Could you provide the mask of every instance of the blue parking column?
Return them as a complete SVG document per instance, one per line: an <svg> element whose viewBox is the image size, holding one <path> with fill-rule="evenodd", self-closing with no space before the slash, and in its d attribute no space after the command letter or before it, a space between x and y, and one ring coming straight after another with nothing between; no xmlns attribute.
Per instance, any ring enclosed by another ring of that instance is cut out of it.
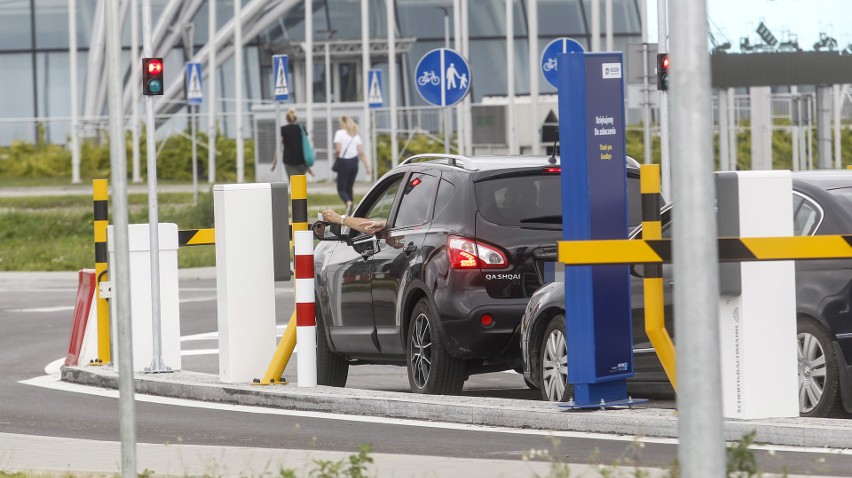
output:
<svg viewBox="0 0 852 478"><path fill-rule="evenodd" d="M622 53L568 53L559 56L559 127L562 176L563 240L626 239L628 233L622 61ZM628 266L565 266L566 336L568 352L568 380L574 387L575 406L592 406L626 399L626 379L633 375L631 314L629 272Z"/></svg>

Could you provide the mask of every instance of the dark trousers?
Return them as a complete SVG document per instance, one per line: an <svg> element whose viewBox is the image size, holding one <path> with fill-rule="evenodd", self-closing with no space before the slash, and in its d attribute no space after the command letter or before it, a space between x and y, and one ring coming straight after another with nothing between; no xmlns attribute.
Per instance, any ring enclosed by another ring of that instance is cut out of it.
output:
<svg viewBox="0 0 852 478"><path fill-rule="evenodd" d="M358 160L358 156L351 158L340 158L337 160L339 164L339 168L337 172L337 190L340 197L344 202L349 202L354 201L354 183L359 169Z"/></svg>

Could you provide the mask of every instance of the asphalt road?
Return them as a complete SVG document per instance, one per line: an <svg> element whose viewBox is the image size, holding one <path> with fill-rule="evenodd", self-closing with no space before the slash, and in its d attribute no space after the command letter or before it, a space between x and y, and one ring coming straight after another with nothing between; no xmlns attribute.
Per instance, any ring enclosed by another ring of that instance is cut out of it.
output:
<svg viewBox="0 0 852 478"><path fill-rule="evenodd" d="M295 417L167 405L137 401L137 430L139 443L175 443L356 452L360 444L372 444L376 453L496 459L519 459L531 449L547 449L571 463L625 463L637 459L645 466L667 467L674 459L677 447L670 443L645 442L640 449L631 440L559 436L558 441L539 430L496 431L435 426L425 427L391 423L366 423L335 419ZM64 356L68 345L77 280L71 274L0 274L0 431L7 433L119 441L117 399L46 389L18 383L45 374L45 365ZM780 451L775 453L757 452L763 471L842 476L852 476L852 456L826 453ZM181 336L189 336L216 331L214 279L181 280ZM503 373L472 377L463 394L536 399L538 392L527 390L520 375ZM352 368L348 386L404 391L409 387L403 367L361 366ZM216 348L216 340L187 340L184 344L183 369L215 374L218 356L208 352ZM279 323L284 324L292 310L292 294L285 285L279 291L277 300ZM283 376L296 370L291 363Z"/></svg>

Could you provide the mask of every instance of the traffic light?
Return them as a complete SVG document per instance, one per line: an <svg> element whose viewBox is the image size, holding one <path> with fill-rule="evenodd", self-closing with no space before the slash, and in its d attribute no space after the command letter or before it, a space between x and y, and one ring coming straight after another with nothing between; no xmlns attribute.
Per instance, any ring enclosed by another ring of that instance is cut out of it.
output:
<svg viewBox="0 0 852 478"><path fill-rule="evenodd" d="M143 95L163 95L164 88L163 69L163 58L142 58L142 77Z"/></svg>
<svg viewBox="0 0 852 478"><path fill-rule="evenodd" d="M669 70L670 62L668 53L657 53L657 89L663 91L667 91L669 87Z"/></svg>

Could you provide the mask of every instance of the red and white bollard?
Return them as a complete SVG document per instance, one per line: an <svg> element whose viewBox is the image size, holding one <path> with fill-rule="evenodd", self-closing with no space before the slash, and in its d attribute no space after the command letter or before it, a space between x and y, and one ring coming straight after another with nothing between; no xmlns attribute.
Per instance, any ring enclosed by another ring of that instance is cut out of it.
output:
<svg viewBox="0 0 852 478"><path fill-rule="evenodd" d="M314 293L314 272L313 255L314 237L312 231L294 231L295 265L295 288L297 323L296 341L298 354L297 365L297 382L299 387L317 387L316 330Z"/></svg>

